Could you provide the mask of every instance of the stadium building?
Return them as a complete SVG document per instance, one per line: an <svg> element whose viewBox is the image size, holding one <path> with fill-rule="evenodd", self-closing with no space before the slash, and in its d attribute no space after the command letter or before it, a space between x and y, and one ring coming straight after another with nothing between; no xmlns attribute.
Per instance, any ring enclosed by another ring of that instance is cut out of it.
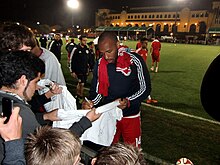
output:
<svg viewBox="0 0 220 165"><path fill-rule="evenodd" d="M141 33L146 32L147 37L148 34L161 36L176 36L177 38L182 36L190 38L191 37L197 37L209 38L210 36L217 37L220 33L220 0L213 0L212 4L211 4L205 8L199 8L199 6L193 8L188 4L177 5L169 6L162 6L140 7L130 8L127 6L123 7L121 11L113 11L109 9L99 9L96 15L96 23L97 31L118 31L118 34L129 35L129 32L134 31L130 34L136 33L136 36ZM153 30L153 34L151 30Z"/></svg>

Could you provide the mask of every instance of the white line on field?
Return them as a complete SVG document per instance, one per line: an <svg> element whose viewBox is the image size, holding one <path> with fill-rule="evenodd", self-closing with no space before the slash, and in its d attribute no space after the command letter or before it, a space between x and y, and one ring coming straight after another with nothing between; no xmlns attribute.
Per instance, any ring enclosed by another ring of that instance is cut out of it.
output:
<svg viewBox="0 0 220 165"><path fill-rule="evenodd" d="M193 115L192 115L185 113L174 110L161 107L153 105L147 104L142 102L142 105L154 108L160 110L176 114L192 118L200 120L211 123L215 124L220 125L220 122L204 118ZM71 86L75 86L74 85L67 83L67 85ZM89 90L89 88L85 88L83 89Z"/></svg>
<svg viewBox="0 0 220 165"><path fill-rule="evenodd" d="M146 106L150 107L164 111L169 112L176 114L181 115L192 118L204 121L215 124L220 125L220 122L204 118L196 116L181 112L174 110L161 107L153 105L147 104L142 102L141 104Z"/></svg>

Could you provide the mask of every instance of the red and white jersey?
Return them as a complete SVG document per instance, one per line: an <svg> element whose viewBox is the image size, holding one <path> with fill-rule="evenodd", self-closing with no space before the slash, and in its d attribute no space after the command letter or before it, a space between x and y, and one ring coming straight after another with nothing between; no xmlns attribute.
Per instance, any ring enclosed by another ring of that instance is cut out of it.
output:
<svg viewBox="0 0 220 165"><path fill-rule="evenodd" d="M142 45L141 42L138 42L136 45L136 50L140 48L141 48Z"/></svg>
<svg viewBox="0 0 220 165"><path fill-rule="evenodd" d="M160 55L161 43L160 44L159 40L155 39L151 44L152 50L152 54L154 55L158 55L159 56Z"/></svg>
<svg viewBox="0 0 220 165"><path fill-rule="evenodd" d="M137 52L144 60L146 63L148 51L149 50L140 48L136 50L136 54Z"/></svg>

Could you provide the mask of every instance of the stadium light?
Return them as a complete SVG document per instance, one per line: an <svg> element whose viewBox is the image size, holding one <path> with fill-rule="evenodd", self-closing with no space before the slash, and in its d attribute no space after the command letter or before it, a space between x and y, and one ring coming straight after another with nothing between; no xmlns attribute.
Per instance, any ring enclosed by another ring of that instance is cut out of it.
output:
<svg viewBox="0 0 220 165"><path fill-rule="evenodd" d="M79 7L79 3L78 0L68 0L67 2L67 6L73 9L77 9Z"/></svg>
<svg viewBox="0 0 220 165"><path fill-rule="evenodd" d="M73 27L74 13L73 14L74 9L78 9L79 8L79 4L78 0L68 0L67 2L67 6L72 9L72 27Z"/></svg>

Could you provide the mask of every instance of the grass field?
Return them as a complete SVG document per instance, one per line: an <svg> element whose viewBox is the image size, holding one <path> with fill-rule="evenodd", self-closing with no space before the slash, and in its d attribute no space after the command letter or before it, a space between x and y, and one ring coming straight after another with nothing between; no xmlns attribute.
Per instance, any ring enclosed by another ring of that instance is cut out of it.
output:
<svg viewBox="0 0 220 165"><path fill-rule="evenodd" d="M216 165L220 164L220 124L215 124L200 120L194 119L160 110L157 106L160 107L174 110L178 112L183 112L192 115L213 120L204 110L200 101L200 87L203 76L207 68L213 59L217 56L220 51L220 47L218 46L195 45L185 44L162 43L161 60L158 73L151 73L152 91L151 96L159 101L154 107L142 106L142 145L143 151L149 155L156 157L154 164L164 164L156 158L159 158L174 165L180 157L188 157L195 165L199 164L208 165ZM63 49L62 66L65 77L68 84L74 84L77 82L72 79L66 66L66 51ZM127 41L125 44L131 48L135 48L136 41ZM151 58L149 55L147 63L150 69ZM74 87L70 85L68 87L71 92L74 93ZM89 83L88 81L87 87L89 87ZM87 94L88 91L84 92Z"/></svg>

